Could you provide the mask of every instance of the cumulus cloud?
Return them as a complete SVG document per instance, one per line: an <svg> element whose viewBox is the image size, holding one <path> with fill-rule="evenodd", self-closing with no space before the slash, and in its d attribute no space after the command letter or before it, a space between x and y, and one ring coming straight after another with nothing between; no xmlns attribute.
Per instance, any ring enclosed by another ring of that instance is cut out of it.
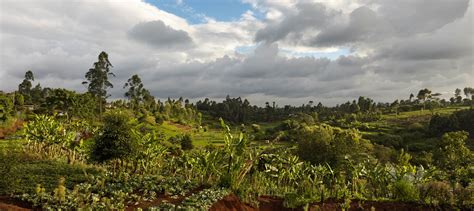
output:
<svg viewBox="0 0 474 211"><path fill-rule="evenodd" d="M192 25L183 18L161 10L150 4L137 0L124 2L110 1L84 1L64 2L56 0L34 1L4 1L0 2L0 90L14 90L21 81L25 71L32 70L35 74L35 80L43 86L70 88L79 91L85 91L85 87L81 84L87 71L96 60L100 51L108 52L116 78L111 79L116 88L110 90L113 98L123 97L122 85L133 74L140 75L146 87L157 97L222 98L226 95L248 97L252 102L263 104L266 100L299 105L310 100L331 104L341 103L361 95L368 96L381 101L391 101L397 98L407 98L409 94L426 87L449 97L456 87L474 86L472 3L468 0L404 0L400 1L382 0L341 0L312 2L293 0L278 1L268 0L247 0L254 8L241 15L241 19L225 22L210 19L206 22ZM246 45L255 50L245 53L235 50ZM320 56L329 52L332 56Z"/></svg>

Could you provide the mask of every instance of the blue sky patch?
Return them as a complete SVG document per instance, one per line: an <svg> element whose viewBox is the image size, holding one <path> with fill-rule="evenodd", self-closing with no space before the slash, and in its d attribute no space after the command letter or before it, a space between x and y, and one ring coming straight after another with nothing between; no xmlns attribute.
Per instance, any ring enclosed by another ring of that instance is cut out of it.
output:
<svg viewBox="0 0 474 211"><path fill-rule="evenodd" d="M157 7L162 10L169 12L186 19L190 24L197 24L206 22L206 17L212 18L218 21L230 21L237 20L247 11L252 9L251 5L243 2L239 0L145 0L146 2L151 4Z"/></svg>

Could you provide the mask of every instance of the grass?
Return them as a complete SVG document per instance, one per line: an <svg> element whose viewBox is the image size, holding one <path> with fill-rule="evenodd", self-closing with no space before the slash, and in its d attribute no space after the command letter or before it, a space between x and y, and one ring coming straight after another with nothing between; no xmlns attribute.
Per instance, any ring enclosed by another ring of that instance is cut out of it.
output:
<svg viewBox="0 0 474 211"><path fill-rule="evenodd" d="M199 147L203 147L210 144L220 146L224 144L224 139L223 130L219 129L211 128L206 131L200 130L201 131L194 130L190 127L169 122L165 121L162 125L158 126L158 130L163 133L165 139L167 139L174 136L183 134L188 133L192 136L193 141L193 145ZM238 131L236 129L233 133L235 137L238 135Z"/></svg>
<svg viewBox="0 0 474 211"><path fill-rule="evenodd" d="M400 147L403 146L410 151L415 152L428 151L433 150L436 145L439 141L438 138L434 138L426 136L426 132L430 119L433 114L449 115L456 111L470 108L465 106L463 107L458 106L454 107L450 107L435 109L434 111L426 110L421 111L421 110L416 111L400 112L398 115L394 114L384 114L381 119L377 121L365 123L368 127L366 128L359 128L364 137L375 143L382 144L388 146L396 146ZM418 123L423 127L412 129L411 124Z"/></svg>
<svg viewBox="0 0 474 211"><path fill-rule="evenodd" d="M71 189L76 184L86 181L87 177L86 174L99 174L103 171L99 168L80 164L68 164L64 162L49 160L41 160L26 154L21 151L21 145L25 143L25 141L19 140L0 140L0 194L4 195L16 193L22 193L31 192L36 189L37 184L41 184L47 191L51 191L57 186L59 178L64 177L66 180L66 186Z"/></svg>
<svg viewBox="0 0 474 211"><path fill-rule="evenodd" d="M400 119L413 117L422 116L429 116L433 114L450 114L456 111L465 109L469 109L469 106L456 106L452 107L438 108L432 111L426 109L422 111L422 110L403 112L401 112L397 115L393 113L389 114L382 115L382 119Z"/></svg>

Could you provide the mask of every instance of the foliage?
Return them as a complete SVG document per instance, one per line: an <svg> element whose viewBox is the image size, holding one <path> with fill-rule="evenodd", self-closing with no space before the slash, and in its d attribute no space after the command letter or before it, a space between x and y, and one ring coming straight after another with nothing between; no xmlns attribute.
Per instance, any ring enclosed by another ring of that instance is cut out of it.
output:
<svg viewBox="0 0 474 211"><path fill-rule="evenodd" d="M27 101L28 103L31 99L31 93L32 83L30 82L34 81L34 76L31 70L30 70L25 73L25 77L21 84L19 84L18 89L18 91L21 95L26 96Z"/></svg>
<svg viewBox="0 0 474 211"><path fill-rule="evenodd" d="M472 136L474 133L474 109L466 109L464 110L457 111L450 115L443 115L445 116L438 115L434 115L431 119L429 125L429 130L432 135L439 136L447 132L451 132L461 130L467 131Z"/></svg>
<svg viewBox="0 0 474 211"><path fill-rule="evenodd" d="M354 130L344 130L326 125L322 124L311 127L305 127L299 130L297 141L298 143L298 155L303 159L315 164L322 164L327 163L333 166L338 166L342 165L346 158L349 157L355 160L367 153L372 148L371 144L362 138L358 131Z"/></svg>
<svg viewBox="0 0 474 211"><path fill-rule="evenodd" d="M77 124L64 124L63 122L57 121L54 116L36 115L33 120L29 122L25 125L24 133L25 139L29 141L25 149L31 152L39 154L51 158L56 158L60 157L64 154L66 154L69 163L73 162L78 158L76 153L80 148L82 144L82 139L78 130L80 126ZM75 129L74 126L78 126Z"/></svg>
<svg viewBox="0 0 474 211"><path fill-rule="evenodd" d="M419 195L418 191L414 185L409 181L405 179L401 179L401 180L396 181L392 186L394 197L398 200L406 202L414 201L418 201Z"/></svg>
<svg viewBox="0 0 474 211"><path fill-rule="evenodd" d="M420 193L421 199L422 199L430 204L436 205L443 204L449 204L453 203L453 197L454 197L450 187L448 183L440 181L429 181L421 186L420 189Z"/></svg>
<svg viewBox="0 0 474 211"><path fill-rule="evenodd" d="M97 161L102 162L109 160L118 159L122 160L128 158L132 156L136 153L138 146L137 141L132 138L132 126L130 122L130 116L124 112L120 111L108 112L104 117L104 125L101 129L99 135L95 137L95 141L92 152L92 158Z"/></svg>
<svg viewBox="0 0 474 211"><path fill-rule="evenodd" d="M190 150L194 148L193 144L192 143L192 139L190 135L188 134L184 134L186 135L183 135L180 141L181 149L186 150Z"/></svg>
<svg viewBox="0 0 474 211"><path fill-rule="evenodd" d="M0 122L4 122L5 121L11 116L13 109L13 102L11 97L7 95L2 92L0 92Z"/></svg>
<svg viewBox="0 0 474 211"><path fill-rule="evenodd" d="M212 188L210 189L206 189L197 193L193 194L184 200L184 201L177 205L165 202L156 207L149 208L149 210L208 210L214 203L228 195L230 193L229 190L221 188Z"/></svg>
<svg viewBox="0 0 474 211"><path fill-rule="evenodd" d="M460 181L465 184L469 183L472 173L470 173L472 170L474 158L474 153L470 149L465 146L465 142L468 137L468 133L463 131L458 132L451 132L444 134L438 148L436 152L436 162L439 167L443 169L447 172L449 176L449 180L453 183Z"/></svg>
<svg viewBox="0 0 474 211"><path fill-rule="evenodd" d="M137 75L133 75L132 77L128 79L123 88L128 88L128 90L125 94L125 98L126 97L131 100L130 104L132 109L138 107L142 103L146 103L150 104L150 100L152 104L153 102L154 104L154 98L150 94L150 92L146 89L145 89L143 84L139 76Z"/></svg>
<svg viewBox="0 0 474 211"><path fill-rule="evenodd" d="M93 68L89 69L85 76L87 81L84 81L83 84L88 84L88 92L95 96L98 99L100 112L101 114L103 101L108 97L107 92L107 88L113 88L112 83L108 79L109 76L116 76L109 70L112 66L108 58L108 54L102 50L98 57L98 61L93 64Z"/></svg>

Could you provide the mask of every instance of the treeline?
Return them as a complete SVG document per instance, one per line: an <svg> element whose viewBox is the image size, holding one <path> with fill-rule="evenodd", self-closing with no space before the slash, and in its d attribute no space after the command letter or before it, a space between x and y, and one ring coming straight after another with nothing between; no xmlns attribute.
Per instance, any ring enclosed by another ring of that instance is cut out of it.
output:
<svg viewBox="0 0 474 211"><path fill-rule="evenodd" d="M321 102L315 104L312 100L300 106L296 106L286 105L282 107L278 106L275 102L270 103L266 101L265 106L261 107L252 104L246 99L240 97L232 98L228 96L221 102L217 102L209 99L199 100L196 104L196 108L203 113L216 118L220 117L230 122L235 123L268 122L281 120L285 120L300 113L304 113L312 116L316 116L318 120L336 122L344 119L350 122L357 121L372 121L380 119L382 114L395 113L428 109L432 111L437 108L455 105L459 106L463 105L472 107L474 100L474 89L467 86L464 90L465 99L462 97L460 89L456 89L454 96L449 101L440 98L441 93L432 93L432 91L426 88L419 91L417 95L410 94L408 99L395 100L393 103L377 103L371 98L361 96L356 100L351 101L331 107L324 106Z"/></svg>
<svg viewBox="0 0 474 211"><path fill-rule="evenodd" d="M155 99L151 93L144 85L138 75L131 76L123 86L125 90L124 96L125 100L119 100L107 103L107 99L110 95L107 90L114 86L108 78L116 76L110 69L113 67L106 52L101 52L97 60L85 75L84 85L87 85L87 93L81 93L59 88L42 88L40 84L33 86L35 79L32 71L26 71L24 80L18 85L18 91L7 93L0 92L0 119L5 119L9 116L13 116L16 111L31 111L35 113L59 113L68 117L89 118L96 118L101 116L106 107L117 107L139 111L139 116L152 117L158 122L170 120L184 124L200 125L202 113L212 118L222 118L229 122L238 124L243 123L270 122L288 119L300 113L308 114L322 121L328 121L336 125L343 126L348 122L361 121L372 121L380 119L382 114L428 109L432 111L437 108L453 105L463 105L472 107L474 100L474 88L466 87L462 90L456 89L453 96L448 100L440 98L441 93L434 93L428 89L421 89L416 96L411 93L408 99L395 100L391 103L376 103L373 99L361 96L356 100L351 101L331 107L324 106L321 102L316 104L312 101L298 106L287 105L280 107L274 102L266 102L264 107L253 105L246 99L226 97L221 103L207 99L199 100L195 105L182 98L175 100L168 99L164 102Z"/></svg>
<svg viewBox="0 0 474 211"><path fill-rule="evenodd" d="M147 91L138 75L131 76L123 86L125 90L124 97L128 100L117 100L108 103L106 99L110 96L108 89L113 87L113 83L108 78L116 76L111 70L112 66L107 53L101 52L98 57L98 61L94 63L92 68L84 75L86 80L82 83L87 86L87 92L81 93L61 88L51 88L47 87L43 88L39 83L33 87L35 79L34 75L32 71L26 71L24 80L18 85L18 90L11 93L5 93L0 91L0 120L4 121L11 117L15 117L18 114L22 114L24 118L28 118L28 114L44 114L64 116L67 118L77 118L93 120L101 117L106 108L128 109L133 111L137 118L155 123L161 123L164 121L172 121L188 125L201 125L201 115L189 101L182 98L175 100L169 99L164 102L155 99L148 89Z"/></svg>

